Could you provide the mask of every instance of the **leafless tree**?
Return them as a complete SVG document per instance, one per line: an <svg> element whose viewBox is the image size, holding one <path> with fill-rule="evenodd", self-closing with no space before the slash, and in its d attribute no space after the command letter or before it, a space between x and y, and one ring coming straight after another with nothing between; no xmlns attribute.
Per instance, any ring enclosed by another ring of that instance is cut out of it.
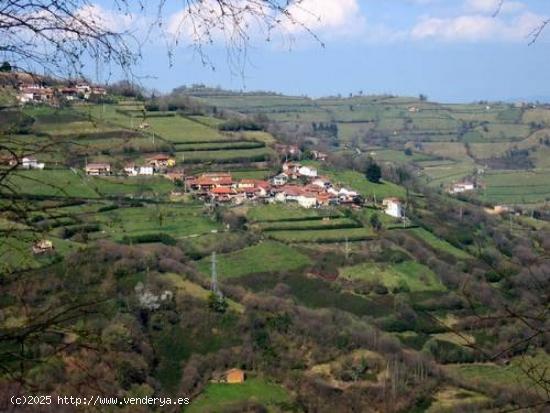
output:
<svg viewBox="0 0 550 413"><path fill-rule="evenodd" d="M223 42L231 59L237 58L241 61L246 58L246 50L253 31L266 36L264 40L269 41L276 28L289 35L289 28L296 25L316 38L315 34L302 22L294 17L293 10L301 9L302 0L289 1L283 0L184 0L180 13L168 14L166 0L143 1L111 0L112 10L106 10L87 0L1 0L0 5L0 54L14 66L28 71L37 70L57 74L68 69L74 74L80 74L85 63L90 59L129 70L140 58L142 45L151 38L152 32L166 38L168 56L172 56L174 49L184 40L197 51L204 64L210 63L206 49L207 45Z"/></svg>

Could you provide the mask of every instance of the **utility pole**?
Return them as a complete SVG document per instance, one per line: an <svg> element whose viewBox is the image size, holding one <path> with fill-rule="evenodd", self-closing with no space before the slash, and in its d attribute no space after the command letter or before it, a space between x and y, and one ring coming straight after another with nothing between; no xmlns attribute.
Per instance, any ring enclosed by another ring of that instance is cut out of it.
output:
<svg viewBox="0 0 550 413"><path fill-rule="evenodd" d="M346 261L350 260L349 259L350 251L351 250L348 237L346 237L345 240L345 245L344 249Z"/></svg>
<svg viewBox="0 0 550 413"><path fill-rule="evenodd" d="M219 298L223 298L221 292L218 287L217 278L217 263L216 252L214 251L212 252L211 261L211 289L212 293L216 294Z"/></svg>

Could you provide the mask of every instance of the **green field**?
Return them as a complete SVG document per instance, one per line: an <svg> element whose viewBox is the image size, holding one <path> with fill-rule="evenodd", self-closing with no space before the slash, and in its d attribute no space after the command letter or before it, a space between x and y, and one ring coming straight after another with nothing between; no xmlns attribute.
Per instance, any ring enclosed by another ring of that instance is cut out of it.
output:
<svg viewBox="0 0 550 413"><path fill-rule="evenodd" d="M362 225L349 218L330 218L332 219L311 220L311 219L299 221L295 220L291 221L285 221L269 222L258 225L258 228L264 231L287 230L329 229L350 228L360 227Z"/></svg>
<svg viewBox="0 0 550 413"><path fill-rule="evenodd" d="M91 177L87 178L90 186L103 196L111 197L115 196L136 197L155 197L167 195L174 189L173 183L168 179L161 177L141 177Z"/></svg>
<svg viewBox="0 0 550 413"><path fill-rule="evenodd" d="M526 369L531 369L534 377L538 375L544 376L544 372L550 363L550 357L540 349L536 354L525 356L514 357L509 365L499 365L491 363L461 364L449 365L444 368L450 375L467 382L477 388L482 389L486 386L490 387L495 386L508 386L517 387L526 391L542 391L542 389L529 380L525 373Z"/></svg>
<svg viewBox="0 0 550 413"><path fill-rule="evenodd" d="M20 194L39 196L71 197L78 198L98 198L99 196L94 189L92 185L79 173L75 173L69 170L34 170L26 171L22 170L10 175L8 184L11 186Z"/></svg>
<svg viewBox="0 0 550 413"><path fill-rule="evenodd" d="M358 172L349 170L341 171L333 170L335 169L322 168L321 173L327 175L336 186L343 186L357 191L365 197L371 197L376 196L377 200L380 201L384 198L389 197L399 197L404 198L406 193L405 188L389 182L375 183L368 181L364 175Z"/></svg>
<svg viewBox="0 0 550 413"><path fill-rule="evenodd" d="M185 205L174 205L166 204L132 208L121 208L98 214L94 217L100 222L105 233L118 240L126 236L132 237L148 234L167 234L175 238L180 238L208 233L222 229L219 224L203 215L202 207Z"/></svg>
<svg viewBox="0 0 550 413"><path fill-rule="evenodd" d="M368 240L374 238L375 234L371 228L361 228L314 230L292 231L288 230L276 231L269 231L266 235L273 239L280 241L291 243L299 243L303 242L308 243L324 243L339 242Z"/></svg>
<svg viewBox="0 0 550 413"><path fill-rule="evenodd" d="M185 163L206 162L210 162L215 161L219 162L236 161L240 161L261 162L267 160L272 153L271 149L261 147L263 148L245 149L222 150L202 151L176 152L176 157Z"/></svg>
<svg viewBox="0 0 550 413"><path fill-rule="evenodd" d="M183 410L186 413L209 413L220 412L236 403L253 400L267 407L290 401L290 397L285 389L278 385L261 378L251 378L240 384L210 383L206 387L196 400Z"/></svg>
<svg viewBox="0 0 550 413"><path fill-rule="evenodd" d="M524 204L542 202L550 199L550 178L547 172L543 171L538 172L510 171L492 171L483 176L483 182L487 187L480 192L479 196L482 200L495 203L516 204Z"/></svg>
<svg viewBox="0 0 550 413"><path fill-rule="evenodd" d="M56 254L65 255L76 250L83 245L77 243L49 236L42 237L34 232L17 230L19 231L2 233L0 243L0 274L29 269L37 268L52 263ZM42 238L52 241L54 248L52 253L41 255L34 255L32 251L32 247L34 243Z"/></svg>
<svg viewBox="0 0 550 413"><path fill-rule="evenodd" d="M309 258L296 250L296 249L280 243L272 241L266 241L233 253L218 255L217 265L218 273L221 279L237 277L255 273L273 273L296 270L306 267L310 264ZM206 274L210 274L211 261L210 256L198 262L198 266L201 271Z"/></svg>
<svg viewBox="0 0 550 413"><path fill-rule="evenodd" d="M459 259L470 259L472 258L469 254L462 250L455 247L451 244L437 237L437 236L423 228L413 228L409 230L419 238L435 249L448 253L454 256Z"/></svg>
<svg viewBox="0 0 550 413"><path fill-rule="evenodd" d="M168 140L174 143L197 142L206 142L213 141L232 140L232 138L224 137L218 130L180 116L174 117L147 118L147 123L149 123L153 131Z"/></svg>
<svg viewBox="0 0 550 413"><path fill-rule="evenodd" d="M293 205L270 204L266 205L259 205L250 207L247 212L247 217L254 222L270 222L296 220L313 219L319 219L324 216L332 216L337 217L341 215L338 210L324 210L306 209Z"/></svg>
<svg viewBox="0 0 550 413"><path fill-rule="evenodd" d="M427 267L415 261L407 261L397 264L384 265L375 263L368 263L360 264L356 266L343 268L340 273L343 277L381 283L390 290L399 289L404 289L412 292L433 291L445 291L445 288L438 278L436 274Z"/></svg>

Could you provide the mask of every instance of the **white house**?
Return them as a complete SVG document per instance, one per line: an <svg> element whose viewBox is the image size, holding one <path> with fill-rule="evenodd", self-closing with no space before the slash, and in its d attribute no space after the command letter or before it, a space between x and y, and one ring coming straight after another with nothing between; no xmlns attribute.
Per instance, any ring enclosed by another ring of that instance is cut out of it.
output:
<svg viewBox="0 0 550 413"><path fill-rule="evenodd" d="M388 215L397 218L402 218L404 215L404 211L403 206L401 202L398 198L392 198L394 197L390 198L385 198L383 201L383 205L385 208L384 212Z"/></svg>
<svg viewBox="0 0 550 413"><path fill-rule="evenodd" d="M306 166L301 166L298 170L298 174L305 177L314 178L318 176L318 173L316 168L314 168Z"/></svg>
<svg viewBox="0 0 550 413"><path fill-rule="evenodd" d="M84 98L85 99L89 99L91 92L91 86L85 83L80 83L75 86L75 88L77 91L77 93L82 94Z"/></svg>
<svg viewBox="0 0 550 413"><path fill-rule="evenodd" d="M288 175L284 173L281 173L273 178L272 181L273 185L277 186L281 186L285 185L288 181Z"/></svg>
<svg viewBox="0 0 550 413"><path fill-rule="evenodd" d="M133 164L129 164L124 167L124 172L129 176L136 176L138 173L138 168Z"/></svg>
<svg viewBox="0 0 550 413"><path fill-rule="evenodd" d="M306 193L296 197L296 200L301 207L305 208L309 208L316 207L317 205L317 196L314 194L308 194Z"/></svg>
<svg viewBox="0 0 550 413"><path fill-rule="evenodd" d="M152 166L141 166L140 165L138 174L141 175L143 175L150 176L154 174L154 167Z"/></svg>
<svg viewBox="0 0 550 413"><path fill-rule="evenodd" d="M452 194L461 193L474 190L475 189L475 185L473 183L469 182L461 182L463 183L459 183L453 184L449 191Z"/></svg>
<svg viewBox="0 0 550 413"><path fill-rule="evenodd" d="M110 164L106 163L91 163L86 165L85 170L86 174L91 176L108 175L111 173L111 168Z"/></svg>
<svg viewBox="0 0 550 413"><path fill-rule="evenodd" d="M25 169L44 169L45 164L43 163L38 162L38 160L34 157L29 157L23 157L21 161L21 167Z"/></svg>

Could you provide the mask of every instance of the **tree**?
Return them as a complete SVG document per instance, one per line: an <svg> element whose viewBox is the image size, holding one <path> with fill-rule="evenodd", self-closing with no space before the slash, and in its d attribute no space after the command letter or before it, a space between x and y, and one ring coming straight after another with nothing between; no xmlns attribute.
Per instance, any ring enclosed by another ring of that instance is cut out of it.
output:
<svg viewBox="0 0 550 413"><path fill-rule="evenodd" d="M381 169L379 165L374 162L370 162L366 170L366 178L371 182L375 183L379 183L382 176Z"/></svg>
<svg viewBox="0 0 550 413"><path fill-rule="evenodd" d="M4 61L0 67L0 72L10 72L12 71L12 67L10 63L8 61Z"/></svg>
<svg viewBox="0 0 550 413"><path fill-rule="evenodd" d="M268 40L276 28L282 25L300 27L317 38L295 14L296 7L302 0L290 2L275 0L246 0L240 1L214 0L188 0L174 21L173 13L166 11L167 3L163 0L146 1L114 0L102 3L103 9L90 0L12 0L0 2L0 52L17 67L29 72L39 71L60 74L67 71L72 74L80 74L88 59L119 67L129 71L140 58L140 45L154 33L169 39L167 53L170 58L184 36L196 51L205 65L210 63L205 47L223 39L233 58L229 62L244 61L251 31L257 29L267 34ZM142 33L145 39L137 38Z"/></svg>
<svg viewBox="0 0 550 413"><path fill-rule="evenodd" d="M369 218L369 222L373 229L377 232L381 230L382 228L382 223L377 213L375 213Z"/></svg>
<svg viewBox="0 0 550 413"><path fill-rule="evenodd" d="M226 301L225 297L221 296L221 295L214 292L211 292L208 298L208 304L209 308L215 312L220 313L225 313L227 309L228 305L227 301Z"/></svg>

